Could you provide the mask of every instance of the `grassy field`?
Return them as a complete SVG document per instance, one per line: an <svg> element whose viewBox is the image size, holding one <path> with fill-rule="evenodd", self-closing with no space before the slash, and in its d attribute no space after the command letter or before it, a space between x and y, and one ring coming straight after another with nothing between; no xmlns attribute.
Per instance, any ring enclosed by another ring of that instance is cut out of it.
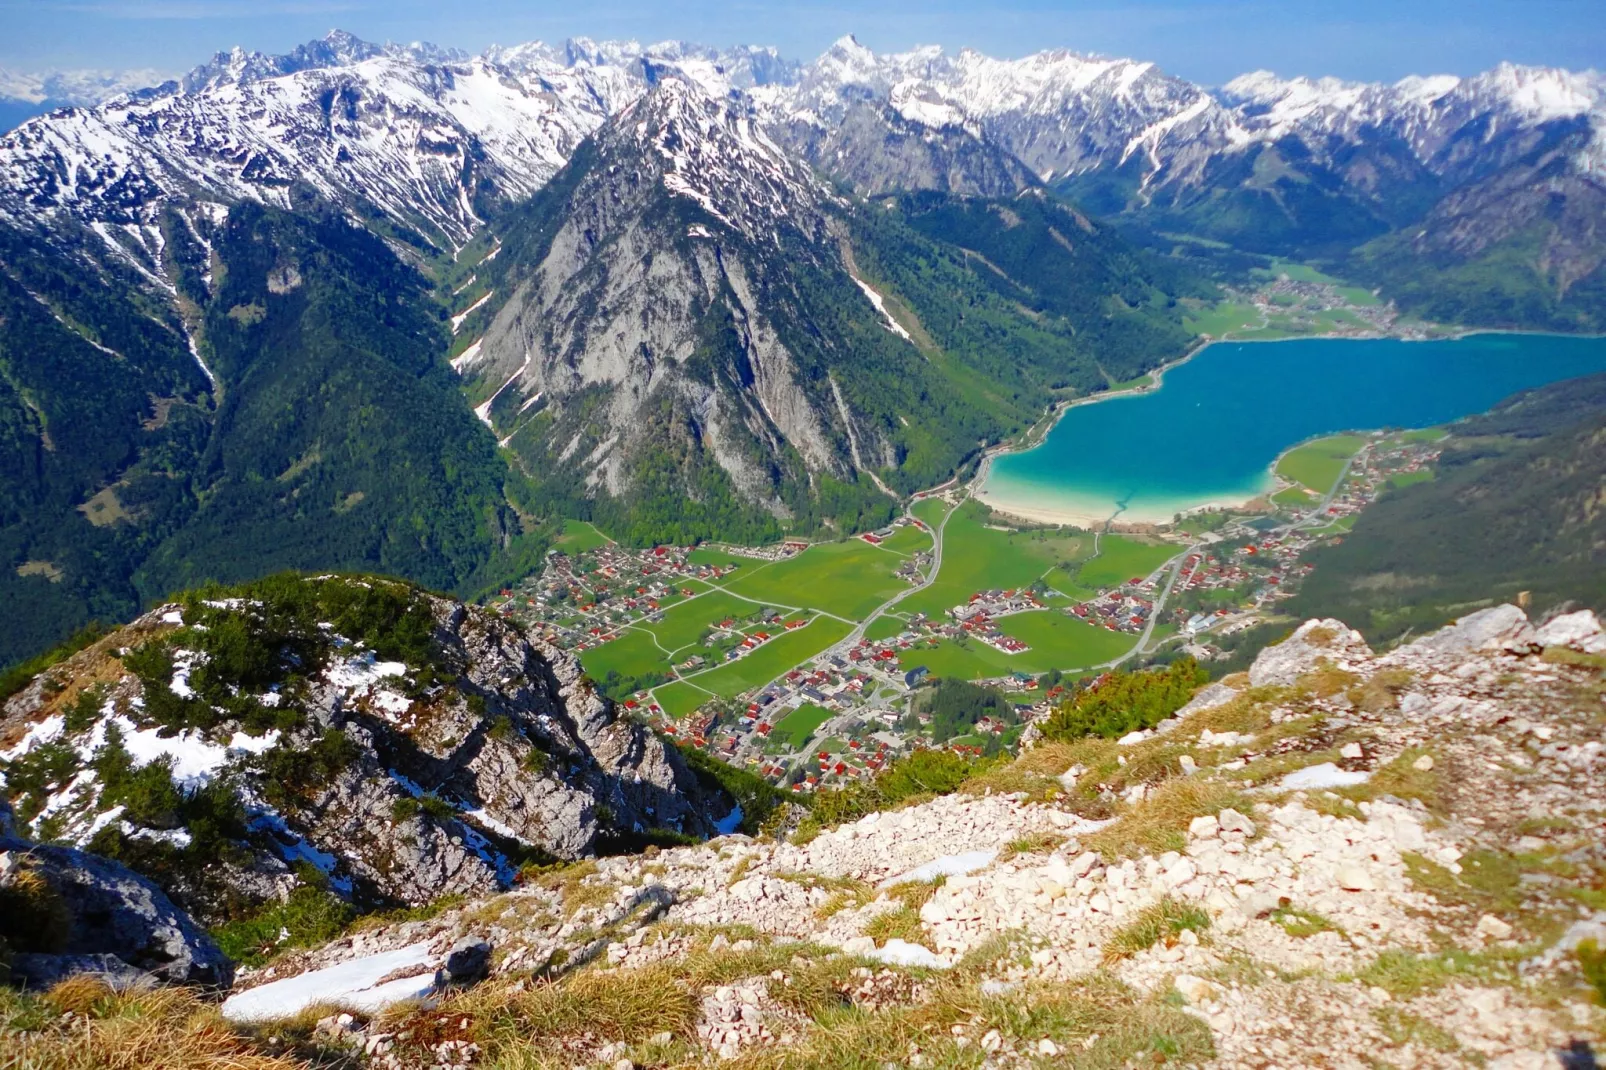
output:
<svg viewBox="0 0 1606 1070"><path fill-rule="evenodd" d="M1000 630L1031 645L1031 650L1015 657L1031 663L1030 671L1082 668L1106 662L1127 652L1136 643L1136 637L1090 624L1060 612L1043 611L1012 615L999 621Z"/></svg>
<svg viewBox="0 0 1606 1070"><path fill-rule="evenodd" d="M950 507L949 503L939 498L928 498L915 503L911 509L914 515L934 530L941 522L944 515Z"/></svg>
<svg viewBox="0 0 1606 1070"><path fill-rule="evenodd" d="M1076 577L1077 582L1085 588L1099 589L1122 584L1133 578L1146 576L1161 564L1178 553L1178 547L1167 543L1150 543L1131 536L1106 535L1101 538L1099 555L1081 565Z"/></svg>
<svg viewBox="0 0 1606 1070"><path fill-rule="evenodd" d="M946 526L942 569L934 585L900 602L899 609L908 613L923 612L937 618L981 589L1026 587L1062 563L1079 561L1091 551L1092 537L1084 534L1064 535L1049 531L1002 532L986 526L993 521L990 511L978 503L967 502Z"/></svg>
<svg viewBox="0 0 1606 1070"><path fill-rule="evenodd" d="M1135 378L1119 382L1112 383L1108 389L1112 392L1133 390L1153 385L1154 380L1152 374L1145 374Z"/></svg>
<svg viewBox="0 0 1606 1070"><path fill-rule="evenodd" d="M636 676L655 671L663 672L668 670L668 661L655 644L651 634L628 627L615 639L581 653L580 658L584 672L595 680L603 680L610 671L618 672L622 676Z"/></svg>
<svg viewBox="0 0 1606 1070"><path fill-rule="evenodd" d="M1422 482L1431 481L1434 477L1432 470L1424 469L1416 471L1396 473L1388 478L1389 487L1400 488Z"/></svg>
<svg viewBox="0 0 1606 1070"><path fill-rule="evenodd" d="M828 617L817 617L806 627L782 634L742 658L691 677L691 682L722 697L730 697L765 684L841 640L852 630L850 625Z"/></svg>
<svg viewBox="0 0 1606 1070"><path fill-rule="evenodd" d="M1367 441L1366 436L1349 434L1317 439L1289 450L1278 461L1275 468L1277 475L1308 488L1320 496L1326 495L1333 486L1349 460Z"/></svg>
<svg viewBox="0 0 1606 1070"><path fill-rule="evenodd" d="M1058 612L1042 611L1009 616L999 622L1001 630L1032 645L1032 650L1011 656L973 639L965 640L963 645L944 638L934 646L921 646L903 653L901 665L908 670L923 664L934 676L967 679L1001 676L1013 672L1040 673L1051 669L1076 670L1103 663L1124 654L1136 643L1136 637L1090 625Z"/></svg>
<svg viewBox="0 0 1606 1070"><path fill-rule="evenodd" d="M865 634L867 639L873 642L890 638L899 634L905 629L906 624L903 619L892 616L880 616L868 626Z"/></svg>
<svg viewBox="0 0 1606 1070"><path fill-rule="evenodd" d="M658 687L654 692L656 700L667 715L676 718L692 712L712 697L708 693L689 683L678 681Z"/></svg>
<svg viewBox="0 0 1606 1070"><path fill-rule="evenodd" d="M774 725L770 739L787 742L793 749L801 749L820 726L832 716L831 711L811 703L804 703Z"/></svg>
<svg viewBox="0 0 1606 1070"><path fill-rule="evenodd" d="M755 614L761 607L753 602L720 590L715 590L696 598L682 603L665 612L662 621L642 626L657 636L659 642L666 650L675 651L695 643L708 626L729 617L738 619Z"/></svg>
<svg viewBox="0 0 1606 1070"><path fill-rule="evenodd" d="M907 555L931 549L932 545L932 538L930 534L912 525L906 525L897 529L891 537L880 544L882 549Z"/></svg>
<svg viewBox="0 0 1606 1070"><path fill-rule="evenodd" d="M555 541L555 547L569 554L577 554L596 549L607 544L611 541L590 523L571 519L564 521L563 532Z"/></svg>
<svg viewBox="0 0 1606 1070"><path fill-rule="evenodd" d="M856 538L842 542L816 545L795 557L739 575L725 586L733 593L779 605L807 607L852 620L861 619L907 585L893 574L902 559Z"/></svg>
<svg viewBox="0 0 1606 1070"><path fill-rule="evenodd" d="M1289 487L1272 495L1271 500L1275 505L1298 506L1313 504L1316 500L1310 492L1301 487Z"/></svg>
<svg viewBox="0 0 1606 1070"><path fill-rule="evenodd" d="M742 569L753 569L764 566L762 560L731 553L724 550L706 547L701 547L691 551L687 558L691 564L721 567L737 566Z"/></svg>
<svg viewBox="0 0 1606 1070"><path fill-rule="evenodd" d="M1217 338L1251 329L1260 323L1260 313L1253 305L1244 303L1222 302L1207 308L1203 308L1184 318L1184 325L1193 332Z"/></svg>

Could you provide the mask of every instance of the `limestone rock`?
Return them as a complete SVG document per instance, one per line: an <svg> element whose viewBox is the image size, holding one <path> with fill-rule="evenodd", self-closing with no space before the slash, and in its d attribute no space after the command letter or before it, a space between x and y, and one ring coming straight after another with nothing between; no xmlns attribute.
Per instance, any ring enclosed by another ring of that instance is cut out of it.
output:
<svg viewBox="0 0 1606 1070"><path fill-rule="evenodd" d="M1523 610L1514 605L1504 604L1473 613L1413 643L1410 647L1441 654L1464 654L1491 651L1507 651L1523 653L1530 651L1537 643L1536 633Z"/></svg>
<svg viewBox="0 0 1606 1070"><path fill-rule="evenodd" d="M1251 687L1292 685L1302 676L1314 670L1323 659L1334 662L1370 659L1372 652L1359 632L1334 619L1307 620L1285 641L1262 651L1256 658L1249 671Z"/></svg>
<svg viewBox="0 0 1606 1070"><path fill-rule="evenodd" d="M1542 646L1561 646L1592 654L1606 653L1606 634L1603 634L1601 623L1593 612L1587 609L1558 616L1539 627L1534 636L1535 641Z"/></svg>
<svg viewBox="0 0 1606 1070"><path fill-rule="evenodd" d="M78 967L108 973L108 954L136 970L166 982L226 988L232 981L233 965L204 930L178 908L158 886L120 863L72 848L0 837L0 858L12 852L26 852L29 872L42 879L63 902L71 921L68 939L58 954L32 956L24 965L31 976L62 976Z"/></svg>
<svg viewBox="0 0 1606 1070"><path fill-rule="evenodd" d="M1336 874L1336 880L1339 887L1347 891L1372 891L1376 890L1376 885L1370 873L1363 867L1356 865L1346 865L1340 867Z"/></svg>
<svg viewBox="0 0 1606 1070"><path fill-rule="evenodd" d="M1476 926L1478 932L1492 939L1503 940L1510 938L1514 931L1512 926L1496 916L1489 914L1484 914L1479 919Z"/></svg>

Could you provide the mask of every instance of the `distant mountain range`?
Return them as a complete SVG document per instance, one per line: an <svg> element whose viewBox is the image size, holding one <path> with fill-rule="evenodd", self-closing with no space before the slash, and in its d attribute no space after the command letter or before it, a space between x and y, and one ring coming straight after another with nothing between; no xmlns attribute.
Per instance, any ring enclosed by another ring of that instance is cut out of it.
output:
<svg viewBox="0 0 1606 1070"><path fill-rule="evenodd" d="M1276 255L1323 262L1420 314L1453 322L1588 330L1606 326L1606 81L1596 74L1506 66L1473 78L1412 78L1390 87L1248 75L1210 91L1140 62L1051 52L1011 61L931 49L877 56L848 36L806 66L764 49L578 40L464 52L425 45L375 45L338 31L279 57L235 49L173 81L34 117L0 138L0 592L32 610L0 637L1 663L92 617L120 618L181 584L250 578L269 567L383 569L466 594L526 567L551 516L586 516L634 542L853 530L885 520L897 495L947 478L982 447L1029 426L1053 401L1135 377L1187 350L1182 304Z"/></svg>

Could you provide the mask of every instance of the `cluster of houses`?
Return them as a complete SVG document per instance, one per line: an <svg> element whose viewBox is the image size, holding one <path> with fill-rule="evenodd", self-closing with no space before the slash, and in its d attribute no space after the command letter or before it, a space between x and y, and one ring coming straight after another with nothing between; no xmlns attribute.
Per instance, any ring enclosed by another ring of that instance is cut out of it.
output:
<svg viewBox="0 0 1606 1070"><path fill-rule="evenodd" d="M690 547L661 546L639 551L608 544L576 556L554 551L548 554L541 574L499 594L491 607L540 631L547 640L578 653L613 638L620 627L630 622L658 620L665 603L695 595L695 588L684 585L687 580L718 581L738 566L690 563Z"/></svg>
<svg viewBox="0 0 1606 1070"><path fill-rule="evenodd" d="M1114 589L1105 594L1070 607L1067 612L1087 623L1104 627L1109 630L1139 635L1145 628L1153 612L1154 604L1152 599L1144 594L1150 587L1142 578L1134 578L1129 585Z"/></svg>

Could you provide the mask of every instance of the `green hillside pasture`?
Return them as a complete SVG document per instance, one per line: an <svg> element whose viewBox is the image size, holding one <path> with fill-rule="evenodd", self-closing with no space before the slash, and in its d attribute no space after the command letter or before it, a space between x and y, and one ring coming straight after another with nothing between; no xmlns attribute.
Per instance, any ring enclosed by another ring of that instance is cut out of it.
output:
<svg viewBox="0 0 1606 1070"><path fill-rule="evenodd" d="M1289 450L1276 463L1275 471L1281 477L1305 486L1321 497L1331 490L1347 463L1366 442L1366 436L1347 434L1317 439Z"/></svg>
<svg viewBox="0 0 1606 1070"><path fill-rule="evenodd" d="M591 524L587 522L569 519L563 522L563 531L556 541L556 548L570 554L578 554L599 548L608 544L610 540Z"/></svg>
<svg viewBox="0 0 1606 1070"><path fill-rule="evenodd" d="M1136 636L1110 631L1050 610L1013 615L998 622L1002 631L1032 645L1032 650L1011 656L970 638L963 647L946 638L933 647L918 647L903 653L901 665L908 670L923 664L933 675L968 680L1006 675L1013 672L1040 673L1052 669L1077 670L1105 663L1126 653L1136 643Z"/></svg>
<svg viewBox="0 0 1606 1070"><path fill-rule="evenodd" d="M1179 547L1171 544L1146 542L1134 537L1115 535L1106 535L1101 538L1099 554L1084 563L1078 572L1077 580L1084 588L1101 589L1124 584L1134 577L1144 577L1179 552Z"/></svg>
<svg viewBox="0 0 1606 1070"><path fill-rule="evenodd" d="M902 561L896 556L855 538L842 542L815 545L795 557L763 567L733 580L726 588L732 592L779 606L807 607L852 620L860 620L907 585L893 574Z"/></svg>
<svg viewBox="0 0 1606 1070"><path fill-rule="evenodd" d="M766 684L844 638L852 629L850 625L828 617L817 617L807 626L778 636L746 656L735 661L690 677L691 682L722 697L731 697Z"/></svg>
<svg viewBox="0 0 1606 1070"><path fill-rule="evenodd" d="M727 618L740 619L754 614L761 608L759 604L721 590L715 590L676 605L665 612L661 621L641 626L658 638L659 643L667 650L676 651L695 644L704 630L712 624Z"/></svg>
<svg viewBox="0 0 1606 1070"><path fill-rule="evenodd" d="M795 750L802 748L824 722L832 717L832 711L811 703L803 703L775 725L769 738L787 743Z"/></svg>
<svg viewBox="0 0 1606 1070"><path fill-rule="evenodd" d="M898 603L900 612L924 612L936 619L943 616L950 607L966 602L977 590L1019 588L1046 576L1052 586L1056 577L1048 573L1058 565L1083 559L1091 550L1092 536L1080 534L1065 535L1052 530L1000 531L988 527L993 514L978 503L966 503L946 525L942 569L934 585Z"/></svg>
<svg viewBox="0 0 1606 1070"><path fill-rule="evenodd" d="M676 681L659 687L653 691L654 698L668 717L676 718L689 714L706 702L712 700L713 696L691 684L681 681Z"/></svg>
<svg viewBox="0 0 1606 1070"><path fill-rule="evenodd" d="M594 680L603 680L611 670L623 677L633 677L655 672L669 672L669 664L665 655L654 643L652 635L632 627L623 630L617 638L581 653L580 658L584 672Z"/></svg>
<svg viewBox="0 0 1606 1070"><path fill-rule="evenodd" d="M906 525L897 529L892 536L880 544L882 549L907 555L931 549L932 545L932 538L930 534L912 525Z"/></svg>

